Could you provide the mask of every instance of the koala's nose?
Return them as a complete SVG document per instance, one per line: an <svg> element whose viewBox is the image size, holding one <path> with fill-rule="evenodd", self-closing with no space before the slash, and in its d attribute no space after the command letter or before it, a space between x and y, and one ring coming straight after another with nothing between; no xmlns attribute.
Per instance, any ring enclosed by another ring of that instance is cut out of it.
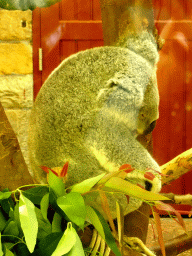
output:
<svg viewBox="0 0 192 256"><path fill-rule="evenodd" d="M144 132L144 135L146 135L152 132L154 129L156 125L156 119L155 122L154 120Z"/></svg>

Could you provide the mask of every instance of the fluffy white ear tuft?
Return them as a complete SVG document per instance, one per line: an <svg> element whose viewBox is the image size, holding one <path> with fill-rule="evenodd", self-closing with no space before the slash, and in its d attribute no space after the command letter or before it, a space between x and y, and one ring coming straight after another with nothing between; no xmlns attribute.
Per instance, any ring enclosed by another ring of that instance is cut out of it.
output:
<svg viewBox="0 0 192 256"><path fill-rule="evenodd" d="M134 77L128 76L124 74L118 73L114 76L114 77L109 80L108 80L107 84L110 91L115 90L116 90L116 92L119 97L119 99L123 99L124 103L123 105L127 104L128 107L132 106L133 107L137 109L139 109L142 107L143 103L145 90L147 86L147 84L143 86L143 85L138 84L138 81L135 81Z"/></svg>

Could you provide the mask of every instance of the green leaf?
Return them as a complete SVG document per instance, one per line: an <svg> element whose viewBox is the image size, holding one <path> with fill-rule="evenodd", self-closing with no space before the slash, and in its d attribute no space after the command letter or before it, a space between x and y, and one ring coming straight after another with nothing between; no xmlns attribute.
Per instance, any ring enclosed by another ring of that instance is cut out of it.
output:
<svg viewBox="0 0 192 256"><path fill-rule="evenodd" d="M4 229L7 222L0 208L0 232L4 230L2 229Z"/></svg>
<svg viewBox="0 0 192 256"><path fill-rule="evenodd" d="M3 256L2 246L1 237L1 232L0 234L0 256Z"/></svg>
<svg viewBox="0 0 192 256"><path fill-rule="evenodd" d="M58 206L62 209L69 219L81 228L83 229L86 216L86 213L84 200L82 196L78 193L74 192L70 192L72 193L67 194L64 196L57 199Z"/></svg>
<svg viewBox="0 0 192 256"><path fill-rule="evenodd" d="M5 229L3 233L3 235L8 235L19 236L19 231L18 226L15 221L10 221L6 228Z"/></svg>
<svg viewBox="0 0 192 256"><path fill-rule="evenodd" d="M28 249L26 244L24 243L20 243L20 242L16 244L15 244L14 248L14 252L16 256L30 256L31 254Z"/></svg>
<svg viewBox="0 0 192 256"><path fill-rule="evenodd" d="M61 224L62 218L62 216L60 215L56 212L55 212L52 223L52 232L62 232Z"/></svg>
<svg viewBox="0 0 192 256"><path fill-rule="evenodd" d="M99 233L104 240L105 240L105 235L103 227L100 220L98 216L93 208L87 205L86 206L86 213L87 213L86 217L86 221L87 221L92 224Z"/></svg>
<svg viewBox="0 0 192 256"><path fill-rule="evenodd" d="M13 248L14 244L14 243L7 242L3 242L4 246L8 249L11 250ZM4 237L5 237L5 236L4 235Z"/></svg>
<svg viewBox="0 0 192 256"><path fill-rule="evenodd" d="M22 194L26 197L32 202L34 203L32 204L40 205L40 203L42 199L42 198L45 194L49 193L49 189L48 186L37 186L39 187L35 187L22 192Z"/></svg>
<svg viewBox="0 0 192 256"><path fill-rule="evenodd" d="M7 199L0 200L0 204L4 212L9 216L10 216L10 212L13 211L14 207L14 203L12 198L10 197Z"/></svg>
<svg viewBox="0 0 192 256"><path fill-rule="evenodd" d="M85 255L81 241L79 237L74 228L73 228L75 233L76 241L74 245L70 251L66 254L64 255L67 256L85 256Z"/></svg>
<svg viewBox="0 0 192 256"><path fill-rule="evenodd" d="M0 200L7 199L11 196L12 192L0 192Z"/></svg>
<svg viewBox="0 0 192 256"><path fill-rule="evenodd" d="M68 253L72 248L76 242L76 232L74 228L73 229L72 224L70 221L67 226L67 228L64 233L57 246L55 251L53 252L52 256L62 256L64 254Z"/></svg>
<svg viewBox="0 0 192 256"><path fill-rule="evenodd" d="M19 203L16 203L14 210L14 220L18 227L20 237L24 236L23 235L23 231L21 227L21 225L19 213Z"/></svg>
<svg viewBox="0 0 192 256"><path fill-rule="evenodd" d="M52 233L45 237L46 238L41 239L39 243L38 244L38 248L32 255L36 256L37 255L50 256L55 250L63 234L62 232L58 233Z"/></svg>
<svg viewBox="0 0 192 256"><path fill-rule="evenodd" d="M49 193L48 193L44 195L40 203L40 206L42 214L44 218L44 219L48 220L47 217L47 213L49 205Z"/></svg>
<svg viewBox="0 0 192 256"><path fill-rule="evenodd" d="M20 10L24 11L30 9L30 10L34 10L37 7L41 7L39 8L45 7L49 7L49 6L54 4L62 0L30 0L26 1L22 0L1 0L0 3L0 8L6 9L9 10Z"/></svg>
<svg viewBox="0 0 192 256"><path fill-rule="evenodd" d="M121 254L115 242L115 240L108 225L106 221L100 213L95 209L94 210L96 213L100 221L102 226L103 226L103 228L105 235L105 240L108 246L109 246L116 256L121 256Z"/></svg>
<svg viewBox="0 0 192 256"><path fill-rule="evenodd" d="M30 252L34 252L33 251L35 247L38 229L38 224L36 215L35 211L35 207L33 203L23 195L21 194L20 193L19 206L19 213L21 225L25 238L27 246Z"/></svg>
<svg viewBox="0 0 192 256"><path fill-rule="evenodd" d="M105 176L105 172L104 174L102 174L98 176L91 178L87 179L80 183L78 183L72 186L71 191L72 192L86 193L86 192L90 191L92 187L100 181L103 176Z"/></svg>
<svg viewBox="0 0 192 256"><path fill-rule="evenodd" d="M14 256L14 254L7 248L6 247L5 256Z"/></svg>
<svg viewBox="0 0 192 256"><path fill-rule="evenodd" d="M35 211L38 223L38 233L37 238L40 239L44 238L45 237L52 232L52 228L50 223L48 219L46 220L43 216L41 210L39 208L35 207Z"/></svg>
<svg viewBox="0 0 192 256"><path fill-rule="evenodd" d="M53 190L57 197L60 197L66 194L65 187L65 186L62 180L50 171L49 170L48 182L50 186L51 189Z"/></svg>
<svg viewBox="0 0 192 256"><path fill-rule="evenodd" d="M48 256L52 255L52 254L55 250L60 240L63 235L63 232L58 232L56 233L52 233L45 237L46 238L41 239L39 243L38 244L38 249L31 255L35 256L39 255Z"/></svg>
<svg viewBox="0 0 192 256"><path fill-rule="evenodd" d="M126 194L130 196L136 197L143 200L151 201L170 200L170 199L166 197L159 194L156 194L152 192L150 192L141 188L140 187L129 182L117 177L113 177L105 183L105 186L114 190L119 191Z"/></svg>

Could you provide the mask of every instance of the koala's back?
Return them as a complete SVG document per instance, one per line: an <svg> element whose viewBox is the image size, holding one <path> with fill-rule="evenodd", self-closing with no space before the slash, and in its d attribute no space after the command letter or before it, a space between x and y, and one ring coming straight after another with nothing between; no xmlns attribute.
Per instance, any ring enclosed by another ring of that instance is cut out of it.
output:
<svg viewBox="0 0 192 256"><path fill-rule="evenodd" d="M44 174L38 167L44 165L50 167L61 167L67 159L71 164L79 164L78 159L81 158L81 162L82 168L86 168L87 162L89 162L95 177L103 169L97 165L98 173L94 172L95 166L98 164L95 158L87 152L83 145L82 141L87 131L92 125L95 116L102 105L102 101L98 102L97 97L101 89L107 88L107 81L118 73L128 76L131 82L146 87L152 72L152 67L146 60L135 53L127 49L115 47L100 47L84 51L73 55L62 62L52 73L45 82L40 91L35 102L31 115L29 133L29 151L32 168L35 178L39 182L45 182ZM83 174L84 180L87 176Z"/></svg>

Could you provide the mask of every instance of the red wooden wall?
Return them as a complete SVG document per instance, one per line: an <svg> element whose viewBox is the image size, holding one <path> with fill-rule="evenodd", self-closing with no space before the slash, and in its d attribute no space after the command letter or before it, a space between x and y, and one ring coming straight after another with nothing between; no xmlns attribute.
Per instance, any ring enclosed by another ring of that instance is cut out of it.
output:
<svg viewBox="0 0 192 256"><path fill-rule="evenodd" d="M63 59L76 52L90 48L103 45L103 40L101 16L100 5L99 0L64 0L48 8L36 9L33 13L33 39L34 61L34 96L36 96L42 84L54 68L58 66ZM39 71L38 49L42 47L43 55L43 70Z"/></svg>
<svg viewBox="0 0 192 256"><path fill-rule="evenodd" d="M163 48L160 52L160 60L158 64L157 76L160 95L160 117L153 135L154 147L154 156L160 165L165 163L184 151L192 147L192 60L192 24L191 20L192 14L192 2L188 0L154 0L154 14L158 31L165 40L165 44ZM36 9L33 13L33 31L34 77L34 96L36 96L42 84L50 73L63 59L76 52L89 48L103 45L103 40L101 18L101 14L99 0L65 0L48 8ZM186 193L192 193L192 173L188 173L181 178L165 188L164 191L168 192L170 191L181 194ZM38 49L42 47L43 57L43 70L39 72L39 64ZM189 207L185 207L181 209L189 209Z"/></svg>
<svg viewBox="0 0 192 256"><path fill-rule="evenodd" d="M156 128L153 133L154 149L154 157L160 165L165 163L186 150L192 147L192 134L191 130L192 126L192 54L192 24L191 20L192 16L192 1L170 0L162 0L160 1L154 1L155 17L157 21L156 26L162 36L165 40L165 44L163 48L160 52L160 60L158 64L157 75L160 98L160 116ZM183 176L179 179L163 189L164 192L172 192L180 194L192 193L192 172ZM189 205L176 208L184 210L190 209Z"/></svg>

